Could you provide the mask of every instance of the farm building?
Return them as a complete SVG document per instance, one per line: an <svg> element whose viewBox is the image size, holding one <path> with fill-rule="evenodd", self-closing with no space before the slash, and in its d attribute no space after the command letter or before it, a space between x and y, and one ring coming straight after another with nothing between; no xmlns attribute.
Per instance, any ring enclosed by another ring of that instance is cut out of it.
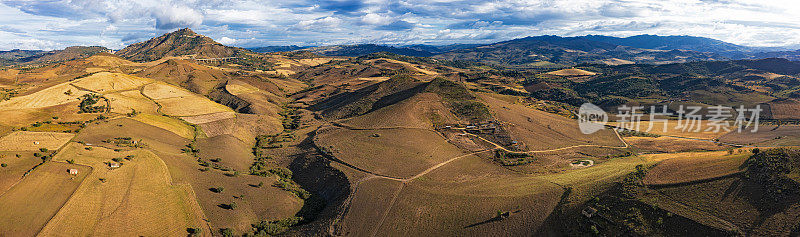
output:
<svg viewBox="0 0 800 237"><path fill-rule="evenodd" d="M582 211L582 214L588 218L590 218L596 214L597 212L597 210L591 207L588 207Z"/></svg>
<svg viewBox="0 0 800 237"><path fill-rule="evenodd" d="M77 175L78 174L78 170L76 169L70 169L68 170L69 174L73 175Z"/></svg>
<svg viewBox="0 0 800 237"><path fill-rule="evenodd" d="M111 162L113 163L109 163L109 167L112 168L119 168L120 166L120 164L119 163L115 163Z"/></svg>

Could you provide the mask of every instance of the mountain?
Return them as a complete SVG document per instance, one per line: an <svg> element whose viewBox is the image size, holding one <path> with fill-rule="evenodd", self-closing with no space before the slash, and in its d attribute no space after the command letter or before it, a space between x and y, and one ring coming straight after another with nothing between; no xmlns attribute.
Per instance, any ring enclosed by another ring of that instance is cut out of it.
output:
<svg viewBox="0 0 800 237"><path fill-rule="evenodd" d="M579 38L600 42L645 49L668 50L688 50L702 52L709 52L719 54L726 57L736 59L747 58L750 53L757 52L765 49L738 45L710 38L690 36L670 36L642 35L632 36L623 38L598 35L588 35Z"/></svg>
<svg viewBox="0 0 800 237"><path fill-rule="evenodd" d="M664 50L654 49L644 49L593 40L583 37L538 36L517 39L466 49L457 50L447 53L435 56L437 58L451 60L467 60L498 65L532 67L560 67L585 63L622 64L639 63L650 63L657 64L726 59L718 54L677 49Z"/></svg>
<svg viewBox="0 0 800 237"><path fill-rule="evenodd" d="M259 53L285 52L300 50L308 48L310 47L305 46L301 46L292 45L288 46L265 46L261 47L247 48L248 50Z"/></svg>
<svg viewBox="0 0 800 237"><path fill-rule="evenodd" d="M186 28L163 35L146 41L133 44L126 47L115 54L133 61L151 61L160 59L169 56L175 56L194 55L199 58L217 58L230 57L248 51L240 48L226 46L219 43L208 37L195 33L190 29Z"/></svg>
<svg viewBox="0 0 800 237"><path fill-rule="evenodd" d="M45 63L60 62L86 58L98 53L111 51L109 49L99 46L73 46L60 50L45 51L37 50L22 50L0 51L0 64L34 63Z"/></svg>
<svg viewBox="0 0 800 237"><path fill-rule="evenodd" d="M461 49L465 49L477 47L483 44L460 44L438 45L432 45L417 44L413 45L400 46L398 47L404 48L413 49L421 51L425 51L437 54L447 53L448 52Z"/></svg>
<svg viewBox="0 0 800 237"><path fill-rule="evenodd" d="M401 48L390 46L371 44L359 44L357 45L347 45L325 46L309 48L304 50L317 54L327 56L361 56L379 52L387 52L401 55L423 57L433 56L435 54L430 52L412 48Z"/></svg>

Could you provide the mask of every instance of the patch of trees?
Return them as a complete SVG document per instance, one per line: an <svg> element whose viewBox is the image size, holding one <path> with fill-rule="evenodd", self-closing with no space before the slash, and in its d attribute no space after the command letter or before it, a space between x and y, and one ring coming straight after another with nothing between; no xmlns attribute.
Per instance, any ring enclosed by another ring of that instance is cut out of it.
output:
<svg viewBox="0 0 800 237"><path fill-rule="evenodd" d="M296 225L302 221L302 217L290 217L285 219L270 221L262 221L256 224L252 224L254 231L254 235L259 236L270 236L279 234L284 232L292 226Z"/></svg>
<svg viewBox="0 0 800 237"><path fill-rule="evenodd" d="M96 105L101 99L105 100L105 98L98 94L90 93L91 94L86 94L81 97L81 101L79 105L79 113L101 113L106 110L106 106L102 105L98 106Z"/></svg>
<svg viewBox="0 0 800 237"><path fill-rule="evenodd" d="M499 162L505 166L514 166L527 164L532 162L535 160L529 154L517 152L509 152L502 150L495 150L495 160Z"/></svg>
<svg viewBox="0 0 800 237"><path fill-rule="evenodd" d="M753 155L744 162L742 166L745 168L745 177L750 180L760 184L766 191L766 197L775 201L784 201L790 198L795 197L800 193L800 182L790 177L790 173L798 172L800 161L800 150L784 148L762 150L754 149Z"/></svg>

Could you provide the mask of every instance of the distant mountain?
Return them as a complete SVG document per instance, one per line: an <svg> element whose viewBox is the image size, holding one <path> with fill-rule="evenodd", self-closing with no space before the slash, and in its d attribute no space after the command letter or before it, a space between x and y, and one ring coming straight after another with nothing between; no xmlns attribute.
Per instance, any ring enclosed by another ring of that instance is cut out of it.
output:
<svg viewBox="0 0 800 237"><path fill-rule="evenodd" d="M760 48L743 46L730 43L719 40L709 38L690 36L668 36L646 35L640 35L622 38L598 35L588 35L579 38L600 42L645 49L668 50L688 50L702 52L709 52L719 54L726 57L735 59L748 58L751 53L766 50Z"/></svg>
<svg viewBox="0 0 800 237"><path fill-rule="evenodd" d="M414 45L400 46L398 47L413 49L421 51L425 51L436 54L440 54L445 53L456 50L463 49L473 48L475 47L482 46L482 44L461 44L439 45L431 45L418 44Z"/></svg>
<svg viewBox="0 0 800 237"><path fill-rule="evenodd" d="M254 52L261 53L284 52L293 51L305 49L311 47L305 46L301 46L291 45L289 46L268 46L249 48L245 48L247 49Z"/></svg>
<svg viewBox="0 0 800 237"><path fill-rule="evenodd" d="M247 50L239 48L226 46L219 43L208 37L198 34L187 28L179 30L146 41L137 43L130 45L115 54L133 61L151 61L160 59L169 56L175 56L194 55L200 58L215 58L230 57L240 53L248 52Z"/></svg>
<svg viewBox="0 0 800 237"><path fill-rule="evenodd" d="M435 56L436 58L452 60L467 60L498 65L533 67L560 67L585 63L621 64L640 63L650 63L655 64L689 62L694 61L721 60L727 58L714 53L675 49L664 50L660 49L645 49L594 40L584 37L537 36L523 38L470 48L457 50Z"/></svg>
<svg viewBox="0 0 800 237"><path fill-rule="evenodd" d="M86 58L98 53L111 51L109 49L99 46L72 46L61 50L44 51L40 50L18 50L18 49L7 51L0 51L0 59L3 64L49 63L56 62L60 62Z"/></svg>
<svg viewBox="0 0 800 237"><path fill-rule="evenodd" d="M796 50L794 51L783 51L763 52L755 53L754 56L756 58L781 58L790 60L795 61L800 61L800 50Z"/></svg>
<svg viewBox="0 0 800 237"><path fill-rule="evenodd" d="M354 57L366 55L379 52L387 52L401 55L410 56L426 57L436 55L430 52L411 48L403 48L372 44L360 44L358 45L347 45L325 46L309 48L304 50L317 54L327 56L352 56Z"/></svg>

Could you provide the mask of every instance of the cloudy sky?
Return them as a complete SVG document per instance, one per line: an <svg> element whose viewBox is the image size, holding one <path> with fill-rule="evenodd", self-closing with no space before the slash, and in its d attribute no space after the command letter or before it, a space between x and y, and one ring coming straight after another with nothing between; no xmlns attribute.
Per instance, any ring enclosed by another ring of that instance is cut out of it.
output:
<svg viewBox="0 0 800 237"><path fill-rule="evenodd" d="M800 44L800 1L794 0L494 0L387 0L331 0L327 1L281 0L254 1L248 0L192 0L180 1L158 0L0 0L0 50L19 49L58 49L73 45L99 45L115 49L180 28L189 27L224 44L245 47L272 45L321 45L367 43L392 44L421 44L486 43L537 35L573 36L591 34L626 36L642 34L703 36L749 46L780 46Z"/></svg>

